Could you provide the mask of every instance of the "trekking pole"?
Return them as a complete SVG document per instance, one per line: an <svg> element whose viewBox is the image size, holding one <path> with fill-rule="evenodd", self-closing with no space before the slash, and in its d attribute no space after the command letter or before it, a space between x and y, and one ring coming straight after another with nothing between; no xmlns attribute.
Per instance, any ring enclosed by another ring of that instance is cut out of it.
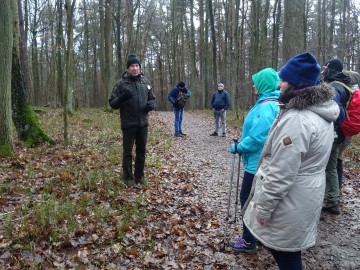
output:
<svg viewBox="0 0 360 270"><path fill-rule="evenodd" d="M227 232L229 217L230 209L231 195L232 191L232 187L234 172L234 168L235 164L236 154L233 154L233 158L232 163L230 180L228 192L227 206L227 210L225 226L224 233L223 245L224 246L220 247L220 251L226 250L225 249L227 241ZM236 139L234 139L234 143L237 144L238 140Z"/></svg>
<svg viewBox="0 0 360 270"><path fill-rule="evenodd" d="M235 208L234 222L236 223L237 211L238 211L239 195L239 184L240 180L241 164L241 155L239 155L238 168L237 180L236 191Z"/></svg>

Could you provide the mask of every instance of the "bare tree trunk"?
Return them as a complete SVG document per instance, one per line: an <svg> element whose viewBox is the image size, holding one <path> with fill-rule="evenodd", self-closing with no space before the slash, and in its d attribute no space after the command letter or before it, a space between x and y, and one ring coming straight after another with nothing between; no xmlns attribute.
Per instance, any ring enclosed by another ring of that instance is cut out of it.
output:
<svg viewBox="0 0 360 270"><path fill-rule="evenodd" d="M105 12L104 33L105 43L104 41L105 47L104 45L105 59L105 82L104 80L105 88L105 103L104 105L107 111L111 111L111 108L108 101L111 95L112 89L113 83L114 85L113 78L113 72L112 49L111 35L112 25L112 0L106 0Z"/></svg>
<svg viewBox="0 0 360 270"><path fill-rule="evenodd" d="M116 62L116 66L117 78L120 78L122 73L123 66L122 59L122 53L121 34L121 11L122 9L121 0L118 0L117 3L116 18L115 16L116 24L116 55L117 57Z"/></svg>
<svg viewBox="0 0 360 270"><path fill-rule="evenodd" d="M250 66L249 64L249 74L250 76L256 72L259 71L261 65L260 64L261 59L260 44L260 26L261 0L252 0L251 3L251 16L250 14L251 19L250 23L251 25L250 29L251 33L250 44L249 60L251 64Z"/></svg>
<svg viewBox="0 0 360 270"><path fill-rule="evenodd" d="M268 47L267 32L268 27L267 23L268 15L269 17L270 0L266 0L264 6L263 12L261 12L260 21L260 47L259 49L261 57L260 58L260 68L262 68L266 66L268 66L269 46Z"/></svg>
<svg viewBox="0 0 360 270"><path fill-rule="evenodd" d="M130 0L126 1L127 5L126 8L127 12L126 16L127 14L126 26L128 43L127 41L127 53L125 54L135 53L137 53L132 51L136 48L136 47L133 40L133 28L134 16L135 12L133 0Z"/></svg>
<svg viewBox="0 0 360 270"><path fill-rule="evenodd" d="M190 53L190 59L191 75L190 80L197 90L197 97L201 91L198 82L198 72L196 62L196 46L195 42L196 38L195 34L194 15L194 0L190 0L190 49L189 47ZM201 104L198 104L198 103L200 99L198 97L198 99L192 103L197 107Z"/></svg>
<svg viewBox="0 0 360 270"><path fill-rule="evenodd" d="M13 14L11 8L11 1L0 1L0 49L0 104L3 104L0 107L0 156L8 156L13 154L12 124L11 107L11 80L12 58L13 34Z"/></svg>
<svg viewBox="0 0 360 270"><path fill-rule="evenodd" d="M85 107L89 108L90 106L90 98L92 90L92 87L90 87L90 79L91 81L90 71L89 50L90 52L89 39L90 32L89 29L89 20L87 2L86 0L83 0L84 18L84 36L83 34L84 40L84 45L85 49L84 56L84 60L83 67L84 65L83 74L84 82L85 88L84 86L85 96Z"/></svg>
<svg viewBox="0 0 360 270"><path fill-rule="evenodd" d="M70 79L71 73L70 75L72 64L73 38L73 14L76 0L72 0L72 2L69 0L65 0L66 5L67 21L67 36L66 59L66 76L65 83L64 106L64 145L68 145L69 141L68 136L68 113L73 113L72 92L70 88Z"/></svg>
<svg viewBox="0 0 360 270"><path fill-rule="evenodd" d="M176 74L176 66L177 62L176 59L176 53L178 41L178 36L179 32L178 31L178 20L176 20L176 1L172 0L171 3L171 24L172 30L170 35L171 37L171 58L169 68L170 78L170 82L173 86L175 84L178 76Z"/></svg>
<svg viewBox="0 0 360 270"><path fill-rule="evenodd" d="M21 4L22 0L18 0L18 4L19 10L18 8L19 16L19 23L21 40L20 45L20 59L23 73L24 77L25 83L27 86L25 95L26 94L29 100L31 100L32 95L33 91L32 89L32 85L29 68L29 62L28 58L26 42L23 42L27 40L26 37L24 18L22 12Z"/></svg>
<svg viewBox="0 0 360 270"><path fill-rule="evenodd" d="M327 49L326 59L329 59L333 57L334 52L333 48L334 44L335 26L336 7L336 0L331 0L331 6L330 17L330 21L329 34L328 32L329 37Z"/></svg>
<svg viewBox="0 0 360 270"><path fill-rule="evenodd" d="M305 5L305 0L291 1L293 0L284 0L284 10L283 45L283 61L284 63L288 60L295 55L300 53L305 50L305 42L306 32L304 28L305 22L304 23Z"/></svg>
<svg viewBox="0 0 360 270"><path fill-rule="evenodd" d="M203 4L204 11L205 13L204 30L205 28L204 35L204 88L205 102L206 106L209 106L210 102L210 92L211 94L210 87L211 76L210 73L210 61L211 57L209 39L208 40L209 34L209 16L210 16L209 12L206 12L206 6L207 6L205 1Z"/></svg>
<svg viewBox="0 0 360 270"><path fill-rule="evenodd" d="M100 69L100 78L99 85L100 89L99 90L101 94L101 100L105 95L106 90L104 90L105 80L106 77L105 72L105 56L104 39L105 41L104 32L104 27L105 21L104 23L105 11L105 6L103 0L99 0L99 5L100 25L100 33L98 41L98 53ZM103 100L102 100L102 104L105 101Z"/></svg>
<svg viewBox="0 0 360 270"><path fill-rule="evenodd" d="M279 33L281 17L281 0L275 0L273 15L273 23L272 52L272 65L271 65L276 71L278 67L279 49Z"/></svg>
<svg viewBox="0 0 360 270"><path fill-rule="evenodd" d="M213 88L216 84L217 80L217 57L216 59L217 45L215 29L214 16L212 4L212 0L208 0L208 7L210 22L211 35L212 45L212 58L213 64L212 62L213 69L212 80L212 84Z"/></svg>
<svg viewBox="0 0 360 270"><path fill-rule="evenodd" d="M340 38L339 42L339 46L337 52L338 59L342 62L345 63L346 56L348 48L347 29L347 11L349 7L349 0L343 0L342 2L340 16L340 31L339 38Z"/></svg>
<svg viewBox="0 0 360 270"><path fill-rule="evenodd" d="M63 63L62 54L64 46L63 41L63 26L62 22L63 18L63 0L59 0L57 3L58 21L57 33L56 40L57 62L57 94L55 95L54 104L55 109L63 104L64 97L64 84Z"/></svg>
<svg viewBox="0 0 360 270"><path fill-rule="evenodd" d="M205 29L204 24L205 21L204 16L205 16L204 11L204 4L203 0L198 0L199 12L199 24L198 37L199 35L198 42L198 51L199 73L199 107L203 109L207 107L206 99L205 78L205 62L204 64L205 58L205 40L204 33Z"/></svg>
<svg viewBox="0 0 360 270"><path fill-rule="evenodd" d="M93 56L92 60L93 70L93 81L92 79L93 87L93 95L92 97L94 101L93 105L99 106L103 104L99 102L100 98L100 80L102 79L98 78L102 75L99 75L98 70L98 62L97 60L98 56L97 43L95 38L95 41L93 45Z"/></svg>

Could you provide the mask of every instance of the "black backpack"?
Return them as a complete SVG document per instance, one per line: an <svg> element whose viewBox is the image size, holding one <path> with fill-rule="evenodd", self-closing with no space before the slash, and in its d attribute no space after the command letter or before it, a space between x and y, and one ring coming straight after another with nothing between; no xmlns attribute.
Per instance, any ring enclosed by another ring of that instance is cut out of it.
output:
<svg viewBox="0 0 360 270"><path fill-rule="evenodd" d="M175 107L179 108L183 108L184 107L186 103L189 98L189 96L185 95L183 92L179 91L179 93L176 99L175 106Z"/></svg>

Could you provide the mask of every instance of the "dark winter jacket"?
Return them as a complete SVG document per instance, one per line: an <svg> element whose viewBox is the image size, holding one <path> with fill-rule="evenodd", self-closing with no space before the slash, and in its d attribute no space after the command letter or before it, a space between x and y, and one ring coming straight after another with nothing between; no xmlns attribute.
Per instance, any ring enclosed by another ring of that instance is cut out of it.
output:
<svg viewBox="0 0 360 270"><path fill-rule="evenodd" d="M330 68L329 68L324 72L323 77L324 75L324 81L331 84L330 85L334 88L336 94L334 98L339 107L340 111L339 117L337 119L334 123L334 127L337 134L340 142L343 140L343 136L341 131L339 127L344 120L346 116L345 105L346 107L347 102L350 98L348 90L344 88L341 84L336 83L336 81L342 82L343 83L349 86L351 82L351 78L343 73L344 72L339 72L334 70Z"/></svg>
<svg viewBox="0 0 360 270"><path fill-rule="evenodd" d="M226 110L229 108L230 104L230 97L228 92L224 90L218 90L213 94L211 102L211 107L217 111L224 110L222 109Z"/></svg>
<svg viewBox="0 0 360 270"><path fill-rule="evenodd" d="M123 129L128 127L139 126L148 126L148 112L155 108L155 97L152 91L152 88L148 80L142 75L135 77L129 76L126 72L121 79L117 81L113 89L111 96L109 100L109 105L114 109L120 109L121 128Z"/></svg>
<svg viewBox="0 0 360 270"><path fill-rule="evenodd" d="M183 104L179 103L179 100L182 99L188 100L191 95L191 91L185 86L181 91L178 87L174 87L168 95L168 99L175 109L178 109L183 108L185 103L183 101Z"/></svg>

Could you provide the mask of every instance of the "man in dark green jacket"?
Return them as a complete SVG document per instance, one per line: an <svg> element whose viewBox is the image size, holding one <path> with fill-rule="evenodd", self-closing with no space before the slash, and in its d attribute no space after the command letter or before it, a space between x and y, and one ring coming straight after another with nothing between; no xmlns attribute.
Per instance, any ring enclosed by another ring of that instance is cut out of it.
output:
<svg viewBox="0 0 360 270"><path fill-rule="evenodd" d="M125 72L121 79L117 81L113 89L109 102L110 106L114 109L120 109L121 128L123 135L123 160L122 164L123 172L123 180L127 185L132 186L135 184L147 184L147 180L144 176L144 172L146 148L148 129L148 113L155 108L155 97L153 93L152 88L148 80L140 73L141 65L136 55L129 55L127 62L127 72ZM133 175L132 166L132 149L135 142L136 148L135 167Z"/></svg>

